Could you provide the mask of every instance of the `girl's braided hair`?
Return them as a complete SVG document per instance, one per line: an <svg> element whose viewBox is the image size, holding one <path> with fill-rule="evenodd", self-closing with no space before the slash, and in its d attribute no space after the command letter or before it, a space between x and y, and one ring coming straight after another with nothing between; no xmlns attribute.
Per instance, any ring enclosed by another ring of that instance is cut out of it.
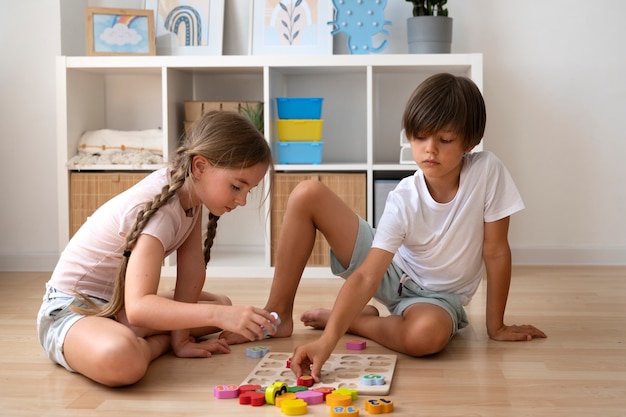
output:
<svg viewBox="0 0 626 417"><path fill-rule="evenodd" d="M192 159L198 155L204 157L211 165L221 168L248 168L260 163L265 164L271 169L273 165L271 152L267 142L262 134L247 118L236 112L224 111L214 111L206 114L194 124L171 160L171 176L170 183L162 188L161 192L145 205L139 212L135 223L127 235L126 243L111 300L103 306L98 306L86 297L81 295L87 306L87 309L75 308L78 313L107 317L114 316L122 309L124 302L125 277L129 258L138 238L151 217L174 196L192 174ZM216 233L218 217L210 213L204 244L204 260L206 265L210 259L210 252Z"/></svg>

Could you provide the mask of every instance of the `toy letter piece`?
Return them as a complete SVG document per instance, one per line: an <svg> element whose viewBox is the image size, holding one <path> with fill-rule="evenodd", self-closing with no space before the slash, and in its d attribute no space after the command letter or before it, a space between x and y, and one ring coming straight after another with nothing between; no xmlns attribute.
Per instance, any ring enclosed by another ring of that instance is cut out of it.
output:
<svg viewBox="0 0 626 417"><path fill-rule="evenodd" d="M266 388L265 395L266 402L269 404L275 404L275 398L287 392L287 384L283 382L278 381Z"/></svg>
<svg viewBox="0 0 626 417"><path fill-rule="evenodd" d="M260 358L264 356L269 352L269 348L261 346L255 346L257 347L247 348L246 351L246 356L250 357L251 358Z"/></svg>
<svg viewBox="0 0 626 417"><path fill-rule="evenodd" d="M346 395L334 392L327 395L325 399L327 405L333 407L342 406L346 407L352 405L352 398L350 395Z"/></svg>
<svg viewBox="0 0 626 417"><path fill-rule="evenodd" d="M303 375L297 378L297 385L305 386L306 387L310 387L314 384L314 380L312 376L308 375Z"/></svg>
<svg viewBox="0 0 626 417"><path fill-rule="evenodd" d="M282 403L283 402L287 400L293 400L297 399L296 393L287 392L279 396L275 397L275 406L280 408Z"/></svg>
<svg viewBox="0 0 626 417"><path fill-rule="evenodd" d="M300 399L293 400L286 400L281 403L281 411L286 415L291 415L289 416L297 415L301 415L306 414L307 410L307 406L306 402Z"/></svg>
<svg viewBox="0 0 626 417"><path fill-rule="evenodd" d="M325 401L327 395L331 393L336 389L333 387L321 386L323 387L317 387L311 388L311 391L319 392L323 394L323 397Z"/></svg>
<svg viewBox="0 0 626 417"><path fill-rule="evenodd" d="M265 394L262 392L250 391L242 393L239 397L239 403L243 405L248 404L255 406L261 406L266 404L265 398Z"/></svg>
<svg viewBox="0 0 626 417"><path fill-rule="evenodd" d="M240 385L239 388L240 395L246 392L256 391L261 389L262 387L261 385L257 384L243 384L245 385Z"/></svg>
<svg viewBox="0 0 626 417"><path fill-rule="evenodd" d="M343 407L345 406L336 406L331 408L330 415L332 417L358 416L359 416L359 411L357 407L351 406Z"/></svg>
<svg viewBox="0 0 626 417"><path fill-rule="evenodd" d="M239 389L237 385L231 385L219 385L214 387L214 397L218 399L226 399L237 398L239 395Z"/></svg>
<svg viewBox="0 0 626 417"><path fill-rule="evenodd" d="M364 350L366 347L366 342L362 340L350 340L346 342L346 348L349 350Z"/></svg>
<svg viewBox="0 0 626 417"><path fill-rule="evenodd" d="M385 380L384 376L380 375L370 374L366 374L361 377L361 384L366 386L383 385L385 384Z"/></svg>
<svg viewBox="0 0 626 417"><path fill-rule="evenodd" d="M281 322L281 321L277 313L275 312L271 312L270 315L272 315L277 321L279 325ZM267 338L271 337L267 329L265 328L263 328L264 337ZM278 326L276 326L272 324L272 326L276 331L277 327Z"/></svg>
<svg viewBox="0 0 626 417"><path fill-rule="evenodd" d="M370 399L366 400L364 404L364 408L368 413L372 414L376 414L389 413L393 412L393 402L387 398L384 397L376 399Z"/></svg>
<svg viewBox="0 0 626 417"><path fill-rule="evenodd" d="M336 393L349 396L351 397L352 401L356 401L358 398L358 391L355 389L350 389L345 387L341 387L332 392Z"/></svg>
<svg viewBox="0 0 626 417"><path fill-rule="evenodd" d="M309 405L313 405L320 404L324 402L324 395L320 392L308 390L306 391L296 392L296 397L305 401Z"/></svg>

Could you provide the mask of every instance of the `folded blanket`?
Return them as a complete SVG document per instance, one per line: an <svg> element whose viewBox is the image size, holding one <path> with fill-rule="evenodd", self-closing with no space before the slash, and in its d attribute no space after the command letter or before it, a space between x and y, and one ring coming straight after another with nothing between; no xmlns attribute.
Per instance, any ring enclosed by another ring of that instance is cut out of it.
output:
<svg viewBox="0 0 626 417"><path fill-rule="evenodd" d="M104 155L110 153L115 153L129 151L133 151L148 152L156 154L163 155L163 133L161 129L155 129L132 131L125 131L106 129L100 129L102 130L88 131L83 134L78 144L78 149L79 153L85 153L93 155Z"/></svg>

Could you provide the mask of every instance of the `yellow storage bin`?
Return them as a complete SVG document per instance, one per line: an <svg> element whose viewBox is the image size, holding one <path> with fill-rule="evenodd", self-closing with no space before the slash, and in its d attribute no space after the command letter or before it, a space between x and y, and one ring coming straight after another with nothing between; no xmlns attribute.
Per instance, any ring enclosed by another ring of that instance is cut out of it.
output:
<svg viewBox="0 0 626 417"><path fill-rule="evenodd" d="M319 119L276 119L277 126L278 140L281 141L321 141L323 120Z"/></svg>

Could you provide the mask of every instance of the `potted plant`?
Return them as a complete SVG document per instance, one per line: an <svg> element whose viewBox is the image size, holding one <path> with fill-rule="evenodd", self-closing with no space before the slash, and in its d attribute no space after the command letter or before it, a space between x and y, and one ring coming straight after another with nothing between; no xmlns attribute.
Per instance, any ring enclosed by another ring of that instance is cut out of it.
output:
<svg viewBox="0 0 626 417"><path fill-rule="evenodd" d="M450 53L452 38L452 18L448 17L448 11L446 7L447 0L405 0L413 3L413 17L407 18L407 31L408 49L409 53Z"/></svg>

